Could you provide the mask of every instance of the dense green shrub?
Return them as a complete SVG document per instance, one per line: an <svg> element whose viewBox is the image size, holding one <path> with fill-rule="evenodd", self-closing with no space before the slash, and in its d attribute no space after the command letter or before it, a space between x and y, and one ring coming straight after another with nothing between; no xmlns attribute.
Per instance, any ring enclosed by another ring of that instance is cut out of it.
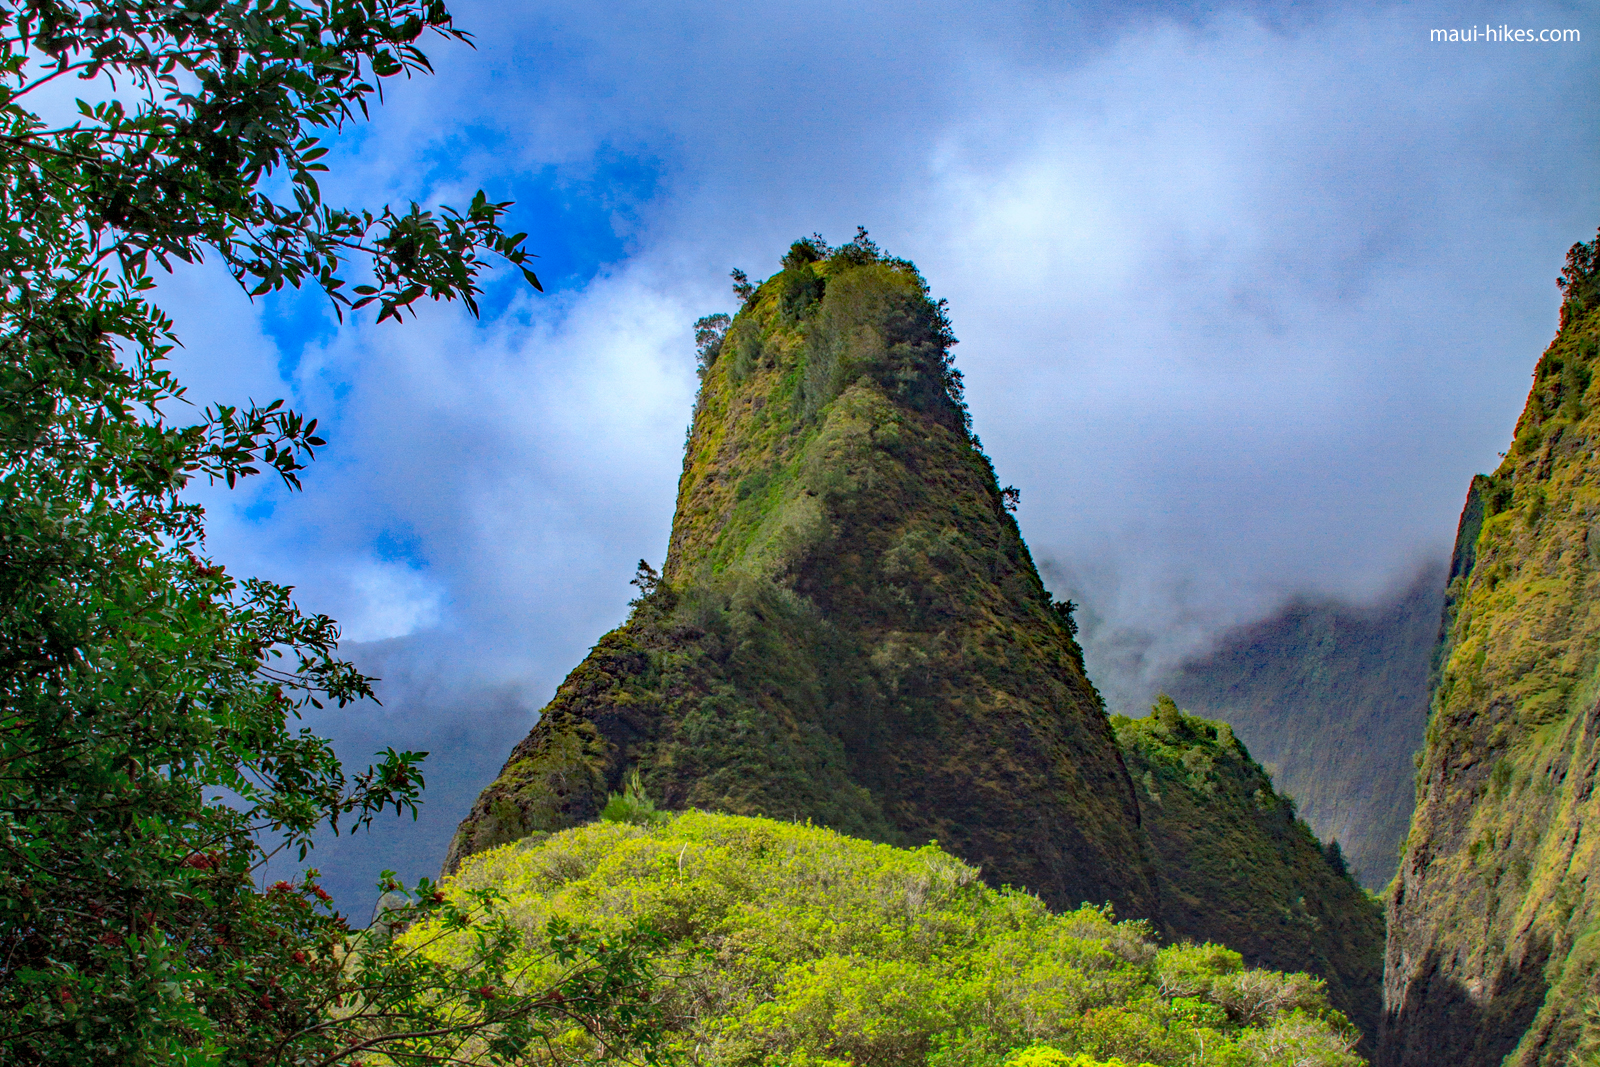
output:
<svg viewBox="0 0 1600 1067"><path fill-rule="evenodd" d="M801 306L791 294L800 283L790 277L800 269L809 277L815 268L809 262L780 274L780 305L788 316L805 314L806 356L800 397L809 420L863 374L880 383L891 398L919 412L934 414L968 429L961 378L948 351L955 343L943 301L929 300L927 283L911 262L884 255L861 229L855 240L836 249L821 248L828 254L820 266L827 287L818 286L816 300Z"/></svg>
<svg viewBox="0 0 1600 1067"><path fill-rule="evenodd" d="M659 810L644 790L639 774L636 770L628 779L623 792L610 794L601 814L603 820L611 822L646 825L662 821L667 815Z"/></svg>
<svg viewBox="0 0 1600 1067"><path fill-rule="evenodd" d="M1354 1030L1326 1005L1318 979L1244 968L1240 954L1215 945L1158 947L1144 922L1117 922L1107 906L1052 915L1032 894L986 887L976 870L932 845L910 851L860 840L808 825L689 811L652 826L603 821L471 856L445 891L452 896L490 888L506 896L505 912L531 931L555 919L621 931L643 922L667 939L657 967L679 976L661 992L663 1015L673 1020L666 1044L696 1064L777 1066L1100 1067L1117 1064L1356 1065ZM577 1028L560 1037L546 1063L592 1050L590 1038ZM470 943L464 933L439 939L434 950L447 959ZM549 982L546 966L530 960L528 983ZM427 939L442 932L424 925L408 936Z"/></svg>

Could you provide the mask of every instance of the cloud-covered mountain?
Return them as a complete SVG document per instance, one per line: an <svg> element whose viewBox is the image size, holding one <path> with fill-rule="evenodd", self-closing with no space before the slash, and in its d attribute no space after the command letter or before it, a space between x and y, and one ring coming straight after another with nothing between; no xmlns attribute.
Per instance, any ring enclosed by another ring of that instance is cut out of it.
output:
<svg viewBox="0 0 1600 1067"><path fill-rule="evenodd" d="M1297 799L1299 813L1323 841L1339 841L1345 857L1367 887L1378 892L1391 880L1409 826L1415 795L1414 756L1422 748L1428 711L1430 663L1438 640L1446 577L1443 564L1425 565L1411 582L1376 603L1356 606L1334 600L1296 599L1269 618L1226 632L1207 654L1186 662L1159 683L1183 706L1203 715L1229 722L1252 753L1272 770L1277 787Z"/></svg>
<svg viewBox="0 0 1600 1067"><path fill-rule="evenodd" d="M1491 462L1526 375L1521 356L1549 336L1552 269L1600 197L1595 158L1596 61L1592 45L1465 47L1430 43L1428 28L1461 21L1455 8L1430 6L757 4L459 6L478 49L434 47L439 77L411 81L330 156L330 200L461 202L478 186L517 205L551 295L534 295L509 276L490 284L481 323L439 306L404 325L337 322L310 298L271 297L252 305L208 265L166 286L186 347L175 359L197 402L283 395L322 420L330 441L301 493L196 491L212 512L211 550L234 570L295 584L305 605L344 620L358 659L382 652L385 675L430 681L380 689L394 710L415 690L445 694L415 720L383 711L387 744L477 726L464 693L518 691L537 708L583 651L624 616L634 561L663 559L694 376L691 322L732 305L727 270L774 271L773 250L799 232L848 235L858 222L916 261L953 306L976 432L1022 494L1018 517L1056 594L1079 601L1090 673L1114 705L1233 625L1266 616L1297 592L1367 600L1447 545L1465 478ZM1526 3L1496 17L1538 27L1581 24L1582 8ZM350 720L329 723L354 752L369 740Z"/></svg>

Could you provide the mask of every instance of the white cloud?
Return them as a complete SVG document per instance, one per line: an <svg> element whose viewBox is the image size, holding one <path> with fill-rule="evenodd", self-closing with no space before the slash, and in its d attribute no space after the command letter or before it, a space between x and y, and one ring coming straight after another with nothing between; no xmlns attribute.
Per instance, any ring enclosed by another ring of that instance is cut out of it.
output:
<svg viewBox="0 0 1600 1067"><path fill-rule="evenodd" d="M510 20L476 57L445 53L442 79L400 87L345 181L390 194L433 196L415 162L465 121L505 131L516 159L584 163L607 145L642 145L665 160L665 183L631 259L575 295L519 301L501 321L480 327L447 311L401 329L352 327L302 365L296 388L343 411L332 462L288 523L316 520L307 560L394 522L412 532L478 641L545 662L536 641L616 617L630 558L660 554L689 400L688 322L726 301L719 276L736 262L762 274L788 239L817 227L839 236L864 220L890 248L914 257L952 305L978 427L1006 479L1024 487L1024 527L1041 556L1064 560L1111 630L1148 630L1174 652L1300 588L1372 594L1446 543L1467 475L1491 460L1514 416L1526 371L1554 317L1551 270L1588 220L1567 162L1594 148L1575 103L1594 68L1586 53L1444 52L1426 41L1429 11L1325 9L1287 30L1231 10L1203 18L1143 18L1083 39L1000 8L981 18L823 7L798 24L780 9L744 9L735 17L554 8ZM507 160L471 145L461 154L469 179L492 178ZM571 661L577 635L557 640L546 669ZM1560 19L1559 10L1530 8L1526 18ZM1054 50L1021 38L1057 33Z"/></svg>
<svg viewBox="0 0 1600 1067"><path fill-rule="evenodd" d="M1074 15L1029 5L629 5L462 9L461 22L480 28L479 52L440 51L440 78L401 86L327 186L333 199L433 198L554 165L565 175L604 181L607 154L654 159L660 188L640 209L626 259L574 293L522 299L488 324L436 307L402 328L352 324L305 354L283 386L312 412L330 416L331 445L298 495L262 519L216 497L213 543L230 563L299 585L304 603L355 623L351 635L411 634L388 658L427 655L428 669L489 685L513 680L535 705L623 611L634 561L663 554L693 390L691 321L728 305L727 268L769 273L788 240L816 229L841 240L864 222L888 249L915 259L951 306L976 424L1005 481L1022 487L1022 528L1059 589L1084 603L1092 666L1127 683L1299 590L1373 596L1448 544L1468 479L1505 446L1535 358L1555 327L1555 274L1567 245L1594 233L1600 85L1592 46L1482 50L1431 46L1426 29L1456 18L1442 6L1319 6L1284 23L1240 13ZM184 298L196 374L209 373L193 338L222 353L236 393L277 381L277 357L245 304ZM406 548L381 596L351 580L385 537ZM1531 25L1573 23L1572 9L1531 3L1495 17Z"/></svg>
<svg viewBox="0 0 1600 1067"><path fill-rule="evenodd" d="M358 564L350 571L349 584L355 599L354 609L341 618L342 635L346 640L357 642L377 641L407 636L419 630L434 627L441 619L441 592L425 574L405 565L367 560Z"/></svg>

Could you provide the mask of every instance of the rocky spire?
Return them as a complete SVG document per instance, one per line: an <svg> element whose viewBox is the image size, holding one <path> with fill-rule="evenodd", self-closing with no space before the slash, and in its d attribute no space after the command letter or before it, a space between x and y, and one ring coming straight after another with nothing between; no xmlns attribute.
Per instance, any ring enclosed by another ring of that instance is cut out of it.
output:
<svg viewBox="0 0 1600 1067"><path fill-rule="evenodd" d="M1057 906L1111 900L1123 915L1152 915L1159 902L1139 829L1139 807L1097 694L1085 675L1068 605L1056 604L1044 588L1012 515L1016 491L1002 488L970 431L947 318L912 264L883 255L864 234L836 249L815 238L794 243L776 274L750 292L737 316L702 319L698 333L702 383L684 461L668 556L659 577L641 564L641 594L627 623L604 637L563 685L460 827L445 866L483 848L590 820L633 770L662 805L805 820L898 845L935 841L983 869L986 881L1026 886Z"/></svg>

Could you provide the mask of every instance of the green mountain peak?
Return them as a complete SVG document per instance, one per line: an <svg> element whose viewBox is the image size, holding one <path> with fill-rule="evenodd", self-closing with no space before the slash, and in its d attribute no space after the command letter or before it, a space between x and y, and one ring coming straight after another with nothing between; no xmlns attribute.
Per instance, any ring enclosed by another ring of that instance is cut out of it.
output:
<svg viewBox="0 0 1600 1067"><path fill-rule="evenodd" d="M687 447L668 555L659 578L641 569L641 595L627 624L605 637L567 680L459 829L448 861L537 830L556 830L592 819L630 770L662 804L814 822L896 845L937 841L982 869L991 883L1025 885L1056 905L1109 901L1128 914L1153 914L1158 900L1138 835L1139 806L1065 613L1042 585L992 468L971 436L946 316L911 263L885 256L863 235L836 249L815 238L793 244L778 273L753 290L732 321L702 320L699 330L702 382Z"/></svg>
<svg viewBox="0 0 1600 1067"><path fill-rule="evenodd" d="M1013 516L1014 490L1003 489L970 431L947 318L912 264L883 255L864 235L836 249L815 238L792 245L780 272L749 291L737 316L710 316L696 325L702 380L686 450L668 556L660 574L641 562L632 614L571 673L460 826L445 865L509 842L594 821L607 804L639 815L693 809L814 824L899 847L935 842L979 870L990 885L1026 888L1056 910L1108 903L1173 940L1237 938L1246 961L1325 977L1331 1003L1372 1032L1382 955L1378 910L1321 846L1226 727L1183 715L1168 701L1165 719L1109 721L1085 670L1071 609L1045 591Z"/></svg>
<svg viewBox="0 0 1600 1067"><path fill-rule="evenodd" d="M1275 791L1270 777L1226 724L1183 713L1169 697L1162 695L1148 717L1134 719L1118 715L1111 720L1127 766L1139 792L1144 833L1161 892L1160 930L1171 941L1217 941L1239 952L1254 965L1313 973L1327 982L1329 999L1370 1037L1378 1032L1382 971L1383 919L1381 909L1356 882L1336 841L1323 846L1297 814L1295 800Z"/></svg>

